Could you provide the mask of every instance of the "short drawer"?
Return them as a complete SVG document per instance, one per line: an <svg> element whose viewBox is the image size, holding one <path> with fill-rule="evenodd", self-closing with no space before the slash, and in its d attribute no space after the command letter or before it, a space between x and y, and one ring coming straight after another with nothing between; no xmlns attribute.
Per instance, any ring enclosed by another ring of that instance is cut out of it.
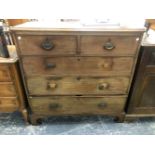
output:
<svg viewBox="0 0 155 155"><path fill-rule="evenodd" d="M31 109L34 114L53 115L61 115L80 114L103 114L118 113L123 111L124 109L125 104L126 100L126 97L121 97L123 96L117 97L73 97L75 96L70 97L60 96L62 97L56 96L54 97L35 97L29 98L30 104Z"/></svg>
<svg viewBox="0 0 155 155"><path fill-rule="evenodd" d="M5 83L0 83L0 97L11 97L16 96L16 91L14 86L12 82L7 83L9 82L3 82Z"/></svg>
<svg viewBox="0 0 155 155"><path fill-rule="evenodd" d="M27 82L28 90L30 95L66 95L93 94L101 94L99 95L106 94L126 94L129 83L129 78L127 77L80 77L81 76L67 77L49 76L47 77L43 76L37 77L29 77L27 78Z"/></svg>
<svg viewBox="0 0 155 155"><path fill-rule="evenodd" d="M8 65L0 64L0 82L10 82L12 79L10 75L10 69Z"/></svg>
<svg viewBox="0 0 155 155"><path fill-rule="evenodd" d="M77 45L76 40L76 36L66 36L46 35L24 35L22 36L17 36L17 38L21 55L49 55L66 54L75 54L76 52Z"/></svg>
<svg viewBox="0 0 155 155"><path fill-rule="evenodd" d="M17 110L19 106L19 102L18 102L17 98L11 97L7 98L3 97L0 97L0 112L12 112Z"/></svg>
<svg viewBox="0 0 155 155"><path fill-rule="evenodd" d="M81 36L81 54L106 55L133 55L136 53L138 45L139 45L140 38L137 36Z"/></svg>
<svg viewBox="0 0 155 155"><path fill-rule="evenodd" d="M118 75L129 76L131 73L134 60L134 58L130 57L80 57L38 57L30 56L32 57L24 56L22 60L25 74L29 76L34 75L41 75L39 74L48 75L76 75L105 76Z"/></svg>

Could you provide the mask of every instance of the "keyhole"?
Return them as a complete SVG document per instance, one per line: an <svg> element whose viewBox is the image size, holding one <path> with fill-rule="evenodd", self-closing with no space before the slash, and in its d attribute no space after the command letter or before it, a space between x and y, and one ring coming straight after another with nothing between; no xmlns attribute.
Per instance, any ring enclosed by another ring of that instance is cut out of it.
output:
<svg viewBox="0 0 155 155"><path fill-rule="evenodd" d="M80 80L81 80L81 77L79 76L75 79Z"/></svg>
<svg viewBox="0 0 155 155"><path fill-rule="evenodd" d="M78 61L80 61L80 58L77 58Z"/></svg>

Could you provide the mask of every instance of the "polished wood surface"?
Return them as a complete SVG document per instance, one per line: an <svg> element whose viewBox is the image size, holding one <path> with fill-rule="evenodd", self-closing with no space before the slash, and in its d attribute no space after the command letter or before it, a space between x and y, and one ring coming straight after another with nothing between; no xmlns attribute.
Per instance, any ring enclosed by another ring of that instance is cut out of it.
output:
<svg viewBox="0 0 155 155"><path fill-rule="evenodd" d="M87 75L92 76L90 75L103 76L114 76L119 75L129 76L131 73L134 60L132 57L106 57L79 57L81 56L75 57L38 57L34 56L28 57L24 56L26 57L22 57L22 60L24 71L27 76L32 75Z"/></svg>
<svg viewBox="0 0 155 155"><path fill-rule="evenodd" d="M7 19L8 24L9 26L13 26L21 24L29 21L28 19Z"/></svg>
<svg viewBox="0 0 155 155"><path fill-rule="evenodd" d="M68 54L75 54L76 52L76 36L61 36L41 35L40 36L34 35L21 35L17 37L19 41L18 41L20 49L22 55L51 55ZM49 44L52 45L52 48L50 49L43 48L43 43Z"/></svg>
<svg viewBox="0 0 155 155"><path fill-rule="evenodd" d="M10 58L0 58L0 112L9 112L20 111L22 114L26 109L26 97L24 93L24 89L22 83L20 75L18 63L18 59L14 50L15 48L13 47L11 48L9 48L10 52ZM24 117L24 118L27 123L28 120L28 116Z"/></svg>
<svg viewBox="0 0 155 155"><path fill-rule="evenodd" d="M85 54L106 55L134 55L136 53L138 45L138 43L140 40L141 39L137 36L121 36L115 35L117 36L81 36L81 54ZM108 43L110 43L114 46L111 48L106 47L106 43L108 46Z"/></svg>
<svg viewBox="0 0 155 155"><path fill-rule="evenodd" d="M5 96L11 97L16 96L16 91L14 87L14 84L12 83L6 83L8 82L3 83L5 82L1 83L0 81L0 97L7 97Z"/></svg>
<svg viewBox="0 0 155 155"><path fill-rule="evenodd" d="M25 33L27 31L32 32L36 31L49 32L53 32L57 31L62 32L79 32L77 33L86 32L107 32L120 32L118 33L124 32L131 33L129 32L140 33L145 31L145 29L144 24L145 20L136 20L136 22L132 20L128 19L127 23L126 21L125 23L124 20L119 21L120 24L118 25L105 26L104 24L100 26L94 25L90 25L86 23L88 22L79 22L77 21L73 22L69 22L53 21L55 20L51 21L50 20L46 22L46 21L28 22L23 24L12 27L11 28L12 31L20 32L24 32Z"/></svg>
<svg viewBox="0 0 155 155"><path fill-rule="evenodd" d="M112 96L106 97L92 97L94 96L88 97L64 97L54 96L56 97L35 97L29 98L31 108L33 113L35 114L54 115L59 115L82 114L102 114L119 113L123 112L124 107L126 98L121 96L122 97L116 97Z"/></svg>
<svg viewBox="0 0 155 155"><path fill-rule="evenodd" d="M9 66L4 64L0 64L0 82L11 82L10 68Z"/></svg>
<svg viewBox="0 0 155 155"><path fill-rule="evenodd" d="M66 77L56 76L51 76L45 77L41 76L39 77L30 77L27 79L27 83L28 89L30 95L74 95L83 94L81 95L90 94L102 95L105 94L126 94L128 89L127 90L129 83L129 78L127 77L101 77L84 77L80 76L72 77L64 76Z"/></svg>
<svg viewBox="0 0 155 155"><path fill-rule="evenodd" d="M11 29L14 37L20 59L20 67L23 75L24 85L25 85L31 113L30 118L32 124L36 124L37 119L55 115L90 114L105 114L117 117L119 121L123 121L125 112L124 109L131 83L139 49L144 29L123 29L105 29L100 27L90 28L77 28L73 29L69 28L63 28L55 27L45 28L27 27L23 28L19 26Z"/></svg>
<svg viewBox="0 0 155 155"><path fill-rule="evenodd" d="M19 102L17 98L15 97L0 97L0 112L12 112L18 110L19 106Z"/></svg>

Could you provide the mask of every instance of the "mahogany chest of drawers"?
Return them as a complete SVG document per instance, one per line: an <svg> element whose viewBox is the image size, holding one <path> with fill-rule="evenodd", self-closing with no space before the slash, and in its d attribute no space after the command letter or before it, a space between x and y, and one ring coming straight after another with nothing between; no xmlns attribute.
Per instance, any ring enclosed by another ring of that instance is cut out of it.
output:
<svg viewBox="0 0 155 155"><path fill-rule="evenodd" d="M24 26L12 28L12 31L20 60L20 65L22 73L31 112L31 123L36 124L37 120L46 116L65 115L106 115L115 116L119 121L123 121L124 117L124 110L134 71L138 53L144 29L115 29L93 28L37 28L32 26L28 27L23 25Z"/></svg>
<svg viewBox="0 0 155 155"><path fill-rule="evenodd" d="M22 114L26 122L28 119L26 107L26 97L23 90L23 87L21 79L20 74L18 63L18 59L16 56L12 56L9 58L4 58L0 57L0 112L9 112L20 111ZM10 53L15 53L15 49L14 46L9 46Z"/></svg>

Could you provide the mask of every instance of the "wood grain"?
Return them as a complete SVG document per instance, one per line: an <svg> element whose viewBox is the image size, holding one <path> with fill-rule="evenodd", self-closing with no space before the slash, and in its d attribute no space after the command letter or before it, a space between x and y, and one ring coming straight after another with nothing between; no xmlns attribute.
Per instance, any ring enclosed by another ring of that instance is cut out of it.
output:
<svg viewBox="0 0 155 155"><path fill-rule="evenodd" d="M17 58L12 52L13 56L12 54L10 58L3 58L0 63L0 112L11 112L18 111L22 113L26 122L28 122L28 114L25 112L27 111L26 106L26 99L25 92L20 75L20 72L18 64ZM15 49L12 47L10 46L11 49Z"/></svg>
<svg viewBox="0 0 155 155"><path fill-rule="evenodd" d="M75 95L82 94L80 95L94 94L98 95L109 94L126 94L129 82L129 78L127 77L79 77L81 76L73 77L65 76L67 77L49 76L47 77L43 76L35 77L37 76L34 77L28 77L27 80L27 84L30 96L31 95Z"/></svg>
<svg viewBox="0 0 155 155"><path fill-rule="evenodd" d="M1 83L0 81L0 97L7 97L5 96L10 97L12 97L17 95L16 92L15 88L13 84L14 83Z"/></svg>
<svg viewBox="0 0 155 155"><path fill-rule="evenodd" d="M21 55L51 55L68 54L75 54L76 52L77 44L76 40L76 36L66 36L44 35L37 36L33 35L21 35L19 36L17 36L17 40L20 37L19 41L18 42L20 49ZM47 38L51 44L52 43L55 46L50 50L46 50L42 48L42 44Z"/></svg>
<svg viewBox="0 0 155 155"><path fill-rule="evenodd" d="M126 98L122 96L120 98L119 96L115 97L110 97L112 96L106 97L92 97L94 96L88 97L62 97L56 96L54 97L35 97L29 98L31 108L33 113L36 114L52 115L77 114L103 114L116 113L120 113L123 111L125 104Z"/></svg>
<svg viewBox="0 0 155 155"><path fill-rule="evenodd" d="M17 98L13 97L9 97L5 98L6 97L0 97L0 112L10 112L18 110L19 106L19 102Z"/></svg>
<svg viewBox="0 0 155 155"><path fill-rule="evenodd" d="M0 82L11 82L10 70L9 66L4 64L0 64Z"/></svg>
<svg viewBox="0 0 155 155"><path fill-rule="evenodd" d="M103 55L135 55L135 54L137 50L138 44L140 40L139 36L120 36L116 35L118 36L81 36L81 54L85 54L90 55L88 54ZM110 50L105 50L103 46L108 42L110 42L114 45L114 49Z"/></svg>
<svg viewBox="0 0 155 155"><path fill-rule="evenodd" d="M134 71L141 41L144 29L110 28L88 27L73 28L31 27L17 27L12 29L13 34L17 48L18 54L20 58L20 65L22 70L24 82L25 84L31 112L31 122L36 124L38 118L44 118L45 116L83 114L96 114L116 116L122 123L125 113L124 108L126 104L126 98L128 94ZM51 50L47 51L41 48L41 43L48 37L49 37L54 46Z"/></svg>
<svg viewBox="0 0 155 155"><path fill-rule="evenodd" d="M80 75L84 75L95 76L93 75L100 76L115 76L120 75L127 76L131 74L133 62L135 60L131 57L111 57L107 58L103 57L36 57L34 56L28 57L24 56L22 60L25 74L29 76L30 75ZM54 67L47 67L51 65L54 65Z"/></svg>

